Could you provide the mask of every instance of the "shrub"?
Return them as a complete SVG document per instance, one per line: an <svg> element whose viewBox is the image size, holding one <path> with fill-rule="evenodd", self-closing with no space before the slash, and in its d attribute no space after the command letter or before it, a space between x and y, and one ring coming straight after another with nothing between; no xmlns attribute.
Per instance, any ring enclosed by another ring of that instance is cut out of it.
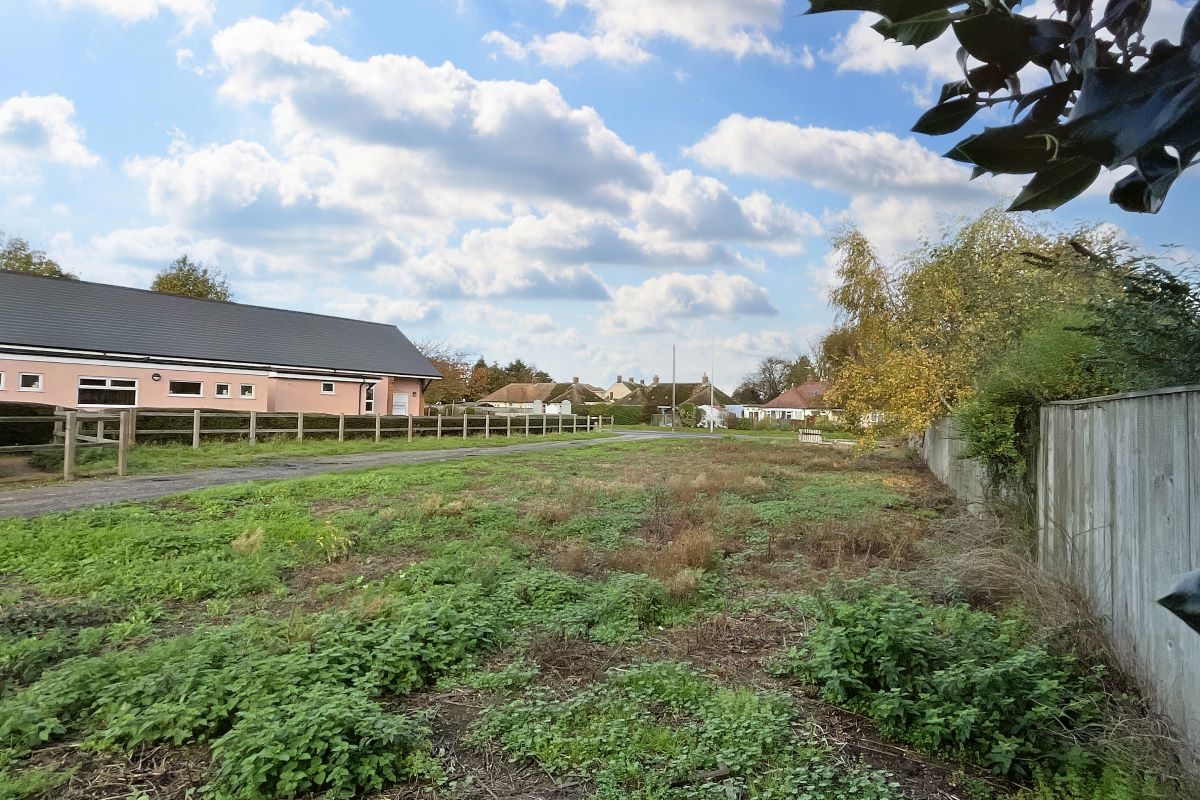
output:
<svg viewBox="0 0 1200 800"><path fill-rule="evenodd" d="M317 685L292 702L252 709L242 715L235 726L213 744L213 753L219 765L216 774L215 797L231 800L267 800L325 791L328 798L348 798L361 791L377 791L412 774L412 754L425 750L428 732L410 718L390 714L359 689Z"/></svg>
<svg viewBox="0 0 1200 800"><path fill-rule="evenodd" d="M930 606L902 588L856 581L846 584L846 593L825 592L812 599L809 609L817 621L801 648L789 651L773 665L777 673L791 675L818 687L823 699L874 718L884 734L910 743L921 750L976 762L1001 775L1029 781L1038 769L1051 774L1095 767L1095 757L1085 746L1087 727L1101 720L1105 702L1100 668L1084 669L1072 655L1057 653L1017 619L1004 619L960 605Z"/></svg>

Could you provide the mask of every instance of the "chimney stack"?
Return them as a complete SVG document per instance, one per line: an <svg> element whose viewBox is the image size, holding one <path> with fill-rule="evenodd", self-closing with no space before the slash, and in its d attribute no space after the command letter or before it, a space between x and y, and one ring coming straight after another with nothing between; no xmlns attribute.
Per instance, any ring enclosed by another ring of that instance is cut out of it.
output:
<svg viewBox="0 0 1200 800"><path fill-rule="evenodd" d="M574 376L572 380L572 384L578 385L579 383L579 378L578 376Z"/></svg>
<svg viewBox="0 0 1200 800"><path fill-rule="evenodd" d="M660 380L658 375L653 375L651 384L652 386L656 386L659 384Z"/></svg>
<svg viewBox="0 0 1200 800"><path fill-rule="evenodd" d="M703 374L701 384L707 386L709 382L709 377L705 371Z"/></svg>
<svg viewBox="0 0 1200 800"><path fill-rule="evenodd" d="M641 379L641 385L643 385L643 387L646 383L645 379Z"/></svg>
<svg viewBox="0 0 1200 800"><path fill-rule="evenodd" d="M617 377L617 383L622 383L623 381L623 376L619 374Z"/></svg>

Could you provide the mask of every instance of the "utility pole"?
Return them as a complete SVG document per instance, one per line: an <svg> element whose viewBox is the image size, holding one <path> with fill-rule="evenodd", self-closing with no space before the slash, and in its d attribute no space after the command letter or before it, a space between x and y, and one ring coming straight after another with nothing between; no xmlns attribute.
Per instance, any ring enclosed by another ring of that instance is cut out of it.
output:
<svg viewBox="0 0 1200 800"><path fill-rule="evenodd" d="M676 420L677 416L676 399L676 345L673 344L672 349L672 411L671 425L673 433L676 429Z"/></svg>
<svg viewBox="0 0 1200 800"><path fill-rule="evenodd" d="M710 390L710 404L709 402L708 424L709 432L713 433L715 429L715 336L713 342L712 349L710 353L710 372L709 376Z"/></svg>

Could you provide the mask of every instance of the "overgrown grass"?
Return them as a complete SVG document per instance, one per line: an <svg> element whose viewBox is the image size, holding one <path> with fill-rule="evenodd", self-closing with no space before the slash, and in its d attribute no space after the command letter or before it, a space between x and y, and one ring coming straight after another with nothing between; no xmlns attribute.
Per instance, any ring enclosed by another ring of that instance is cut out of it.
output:
<svg viewBox="0 0 1200 800"><path fill-rule="evenodd" d="M115 795L203 796L231 800L372 794L375 790L472 799L493 796L479 783L513 777L495 796L528 795L529 760L602 798L896 798L914 795L981 800L980 762L1026 782L1025 800L1114 800L1155 795L1102 740L1113 723L1096 694L1098 680L1036 633L1055 613L1029 607L1028 624L1006 621L1021 591L1003 592L1021 573L995 573L988 589L956 557L969 540L961 531L927 542L945 498L899 456L859 458L835 448L803 448L793 441L709 439L598 443L585 448L438 463L218 488L150 502L0 524L0 797L85 799L101 768ZM827 690L830 700L876 718L884 735L959 761L963 780L905 750L865 767L845 752L874 759L880 748L859 750L830 708L765 675L763 664L811 624L801 649L779 661L781 671ZM198 762L186 785L154 786L123 772L109 750ZM883 568L867 589L811 597L837 571L858 575ZM904 580L924 585L936 598L958 593L998 616L878 586ZM471 740L459 735L480 704L487 708ZM496 748L519 762L508 769L478 752Z"/></svg>
<svg viewBox="0 0 1200 800"><path fill-rule="evenodd" d="M511 757L532 758L552 775L584 775L594 780L598 800L669 800L700 797L805 798L812 800L890 800L901 797L886 775L844 762L821 745L813 734L797 735L798 713L786 696L721 685L684 664L663 661L610 672L602 682L561 701L541 692L489 710L475 734L478 741L496 740Z"/></svg>

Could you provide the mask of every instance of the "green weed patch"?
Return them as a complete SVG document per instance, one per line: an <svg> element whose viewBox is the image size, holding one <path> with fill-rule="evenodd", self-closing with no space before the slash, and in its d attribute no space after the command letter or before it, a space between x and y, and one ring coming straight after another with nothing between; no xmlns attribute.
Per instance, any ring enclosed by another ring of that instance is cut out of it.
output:
<svg viewBox="0 0 1200 800"><path fill-rule="evenodd" d="M808 798L812 800L890 800L900 796L884 775L838 761L832 754L795 733L796 711L784 696L722 686L685 665L667 661L610 672L603 682L562 701L542 695L513 701L486 712L475 734L476 741L496 741L514 758L531 758L553 775L581 774L595 780L597 800L671 800L687 798Z"/></svg>

